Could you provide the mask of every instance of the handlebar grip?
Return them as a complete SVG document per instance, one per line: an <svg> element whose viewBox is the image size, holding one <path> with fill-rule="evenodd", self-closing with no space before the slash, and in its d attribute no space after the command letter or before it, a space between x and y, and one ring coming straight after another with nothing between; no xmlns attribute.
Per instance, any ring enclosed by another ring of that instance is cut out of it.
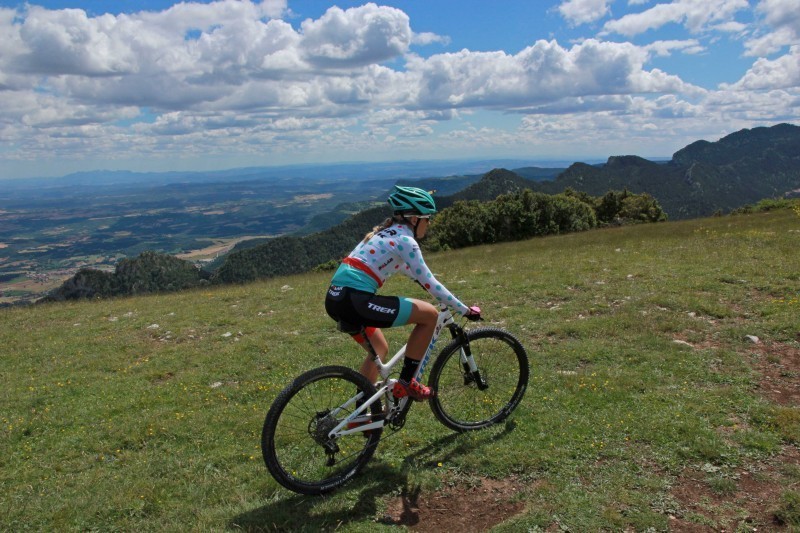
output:
<svg viewBox="0 0 800 533"><path fill-rule="evenodd" d="M481 311L480 307L476 306L469 307L469 312L465 316L468 320L473 321L477 321L482 320Z"/></svg>

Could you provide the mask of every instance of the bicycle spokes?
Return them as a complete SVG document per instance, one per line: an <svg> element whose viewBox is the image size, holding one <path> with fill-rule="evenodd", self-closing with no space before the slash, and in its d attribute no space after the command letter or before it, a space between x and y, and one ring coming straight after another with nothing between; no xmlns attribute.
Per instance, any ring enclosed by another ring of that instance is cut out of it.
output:
<svg viewBox="0 0 800 533"><path fill-rule="evenodd" d="M458 336L444 349L434 363L429 382L437 391L430 403L433 412L441 422L452 429L459 431L479 429L503 420L517 406L523 395L528 381L528 361L524 348L514 337L502 330L491 328L482 328L467 332L465 336Z"/></svg>
<svg viewBox="0 0 800 533"><path fill-rule="evenodd" d="M463 373L464 386L475 384L479 390L486 390L489 386L485 377L478 368L471 354L470 350L466 349L460 350ZM465 354L470 351L470 356Z"/></svg>
<svg viewBox="0 0 800 533"><path fill-rule="evenodd" d="M346 432L347 422L356 409L358 395L370 397L375 394L374 386L365 378L353 370L342 367L323 367L303 374L278 396L266 418L262 438L262 449L266 465L277 481L289 489L305 494L322 494L345 482L369 460L380 438L381 427L367 434L362 431ZM381 414L380 400L369 405L371 415L376 417Z"/></svg>

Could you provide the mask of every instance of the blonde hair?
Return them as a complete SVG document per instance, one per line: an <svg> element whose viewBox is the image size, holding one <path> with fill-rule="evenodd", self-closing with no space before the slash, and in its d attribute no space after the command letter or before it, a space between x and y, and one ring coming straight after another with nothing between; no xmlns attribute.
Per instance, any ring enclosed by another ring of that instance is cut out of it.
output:
<svg viewBox="0 0 800 533"><path fill-rule="evenodd" d="M363 240L364 244L377 233L381 231L390 227L397 221L395 217L390 217L385 219L382 223L374 227L371 232L367 233Z"/></svg>

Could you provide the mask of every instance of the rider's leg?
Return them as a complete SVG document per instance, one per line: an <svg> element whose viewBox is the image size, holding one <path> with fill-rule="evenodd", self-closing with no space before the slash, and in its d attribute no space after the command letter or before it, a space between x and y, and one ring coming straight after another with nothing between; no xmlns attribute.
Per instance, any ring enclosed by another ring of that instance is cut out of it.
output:
<svg viewBox="0 0 800 533"><path fill-rule="evenodd" d="M438 318L438 312L432 304L421 300L411 299L412 308L408 323L413 323L415 326L409 338L406 348L405 357L412 360L417 361L421 360L425 354L432 338Z"/></svg>
<svg viewBox="0 0 800 533"><path fill-rule="evenodd" d="M352 337L367 351L367 355L361 365L359 372L369 379L371 383L376 383L378 376L378 369L373 360L373 357L369 351L369 347L366 341L359 334ZM388 342L380 329L376 328L367 328L367 336L376 354L384 361L388 351Z"/></svg>
<svg viewBox="0 0 800 533"><path fill-rule="evenodd" d="M432 304L418 300L411 300L412 310L408 322L416 324L407 344L404 363L399 378L393 390L393 394L397 397L409 396L416 400L425 400L431 397L432 393L431 389L421 384L413 378L417 371L420 361L424 357L434 332L438 317L438 312Z"/></svg>

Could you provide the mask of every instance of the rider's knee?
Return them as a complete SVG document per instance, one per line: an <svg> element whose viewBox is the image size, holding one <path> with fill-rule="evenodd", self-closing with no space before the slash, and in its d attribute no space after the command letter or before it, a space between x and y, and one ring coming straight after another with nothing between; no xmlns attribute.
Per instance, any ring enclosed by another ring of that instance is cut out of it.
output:
<svg viewBox="0 0 800 533"><path fill-rule="evenodd" d="M415 316L417 324L430 325L435 324L438 318L438 311L432 304L422 301L417 301L416 303Z"/></svg>

